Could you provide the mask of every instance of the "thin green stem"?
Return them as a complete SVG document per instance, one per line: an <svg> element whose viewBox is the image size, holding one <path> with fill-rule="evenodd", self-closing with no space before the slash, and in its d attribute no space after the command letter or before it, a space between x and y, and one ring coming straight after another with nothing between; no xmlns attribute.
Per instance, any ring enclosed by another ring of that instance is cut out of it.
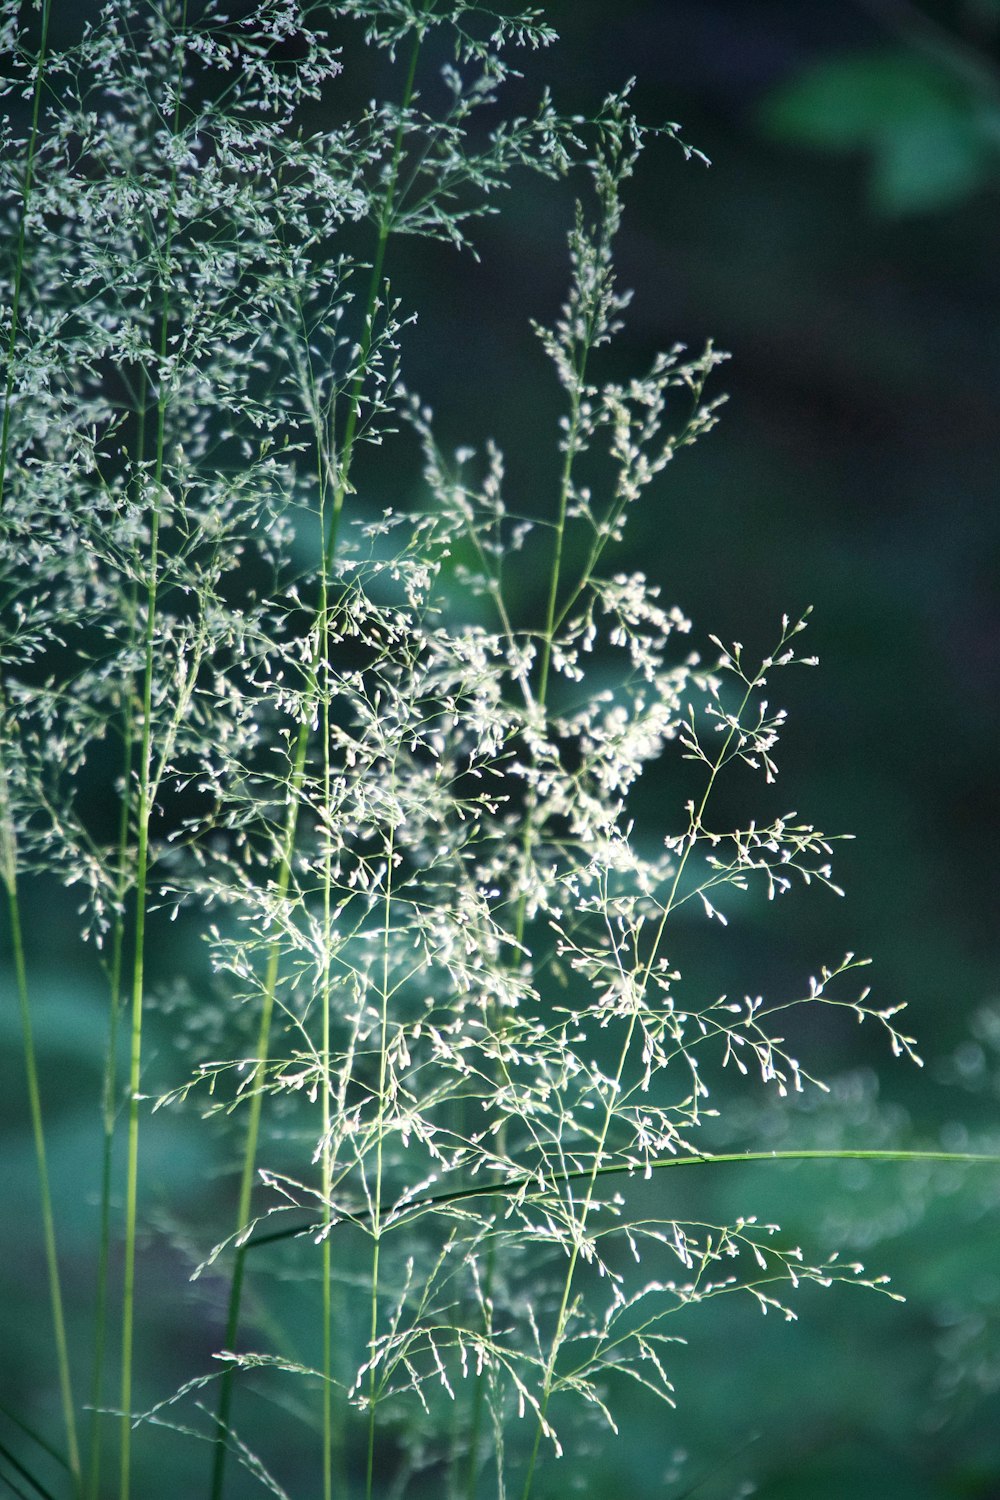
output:
<svg viewBox="0 0 1000 1500"><path fill-rule="evenodd" d="M374 1366L374 1353L377 1334L380 1246L380 1240L376 1232L373 1248L370 1292L371 1302L370 1313L369 1346L373 1365L369 1377L369 1409L366 1460L366 1475L365 1500L372 1500L373 1491L376 1427L377 1376Z"/></svg>
<svg viewBox="0 0 1000 1500"><path fill-rule="evenodd" d="M466 1489L467 1500L474 1500L478 1486L479 1446L485 1403L486 1381L484 1373L480 1371L475 1380L468 1444L468 1471ZM484 1277L484 1297L489 1298L496 1274L496 1251L495 1240L491 1238L488 1249Z"/></svg>
<svg viewBox="0 0 1000 1500"><path fill-rule="evenodd" d="M587 360L586 344L581 353L571 400L565 455L559 486L553 555L549 580L544 631L542 639L537 700L540 709L546 705L552 652L557 621L557 609L569 499L572 489L574 464L578 451L581 407ZM486 1375L482 1370L476 1378L470 1426L468 1479L466 1489L466 1500L475 1500L477 1486L479 1445L485 1399ZM535 821L529 808L521 840L522 865L526 873L535 837ZM523 890L518 902L514 926L515 952L521 952L526 921L527 893ZM495 1242L490 1240L484 1276L484 1297L489 1298L496 1272ZM503 1151L506 1134L506 1122L502 1122L498 1139L498 1150ZM496 599L502 604L498 589Z"/></svg>
<svg viewBox="0 0 1000 1500"><path fill-rule="evenodd" d="M149 516L150 535L146 582L141 732L137 797L137 837L134 946L132 975L128 1091L128 1134L126 1176L120 1417L119 1500L128 1500L131 1480L131 1421L135 1296L135 1259L137 1216L139 1115L141 1075L145 940L150 824L155 791L152 767L152 695L154 676L159 574L159 552L168 391L164 374L171 310L169 267L175 229L174 202L178 170L174 165L170 175L170 194L163 254L164 277L160 315L156 446ZM176 138L180 124L184 49L179 49L172 132ZM187 25L187 0L183 4L179 31L182 35Z"/></svg>
<svg viewBox="0 0 1000 1500"><path fill-rule="evenodd" d="M131 994L131 1017L128 1089L128 1134L126 1180L123 1294L120 1448L120 1500L128 1500L131 1473L130 1458L132 1367L134 1328L134 1299L138 1172L138 1152L146 906L147 896L149 828L152 808L151 747L152 690L155 660L155 634L158 584L160 508L157 487L152 501L150 523L150 549L146 594L142 719L137 810L137 842L134 949ZM158 447L162 458L162 433L165 402L161 396L159 416L160 434Z"/></svg>
<svg viewBox="0 0 1000 1500"><path fill-rule="evenodd" d="M270 1035L280 964L280 946L276 941L270 948L264 976L263 999L257 1039L255 1072L251 1082L251 1092L237 1209L237 1226L242 1229L249 1220L262 1112L263 1086L269 1052ZM289 887L301 789L304 780L308 737L308 726L304 721L299 728L289 786L289 808L275 894L278 905L284 901ZM233 1374L230 1366L221 1378L211 1484L212 1500L218 1500L223 1490L233 1388ZM225 1335L225 1349L234 1351L238 1333L246 1248L246 1244L237 1246L234 1256Z"/></svg>
<svg viewBox="0 0 1000 1500"><path fill-rule="evenodd" d="M326 1233L322 1246L322 1305L323 1335L322 1350L324 1379L322 1413L323 1430L322 1459L324 1500L331 1500L333 1488L332 1327L331 1283L332 1275L329 1202L331 1189L330 1150L329 1138L330 1126L329 1103L324 1108L324 1143L322 1189L327 1208L325 1225ZM324 995L324 1022L323 1035L324 1087L328 1092L330 1042L329 1035L329 990Z"/></svg>
<svg viewBox="0 0 1000 1500"><path fill-rule="evenodd" d="M322 1246L323 1389L322 1418L323 1427L322 1462L324 1500L333 1500L333 1397L330 1206L332 1192L331 1091L331 976L333 860L332 840L326 836L323 863L323 934L322 1023L322 1084L323 1096L322 1197L325 1209L326 1231ZM321 473L319 478L321 535L324 539L320 581L318 652L317 673L321 675L321 723L324 809L331 810L332 772L330 738L330 710L331 688L329 664L330 643L329 618L329 569L326 557L325 490Z"/></svg>
<svg viewBox="0 0 1000 1500"><path fill-rule="evenodd" d="M91 1383L91 1423L87 1489L89 1500L99 1500L103 1411L104 1367L106 1343L111 1231L111 1190L114 1138L118 1107L117 1057L122 1003L126 917L125 905L128 885L128 848L132 807L131 799L135 728L134 695L130 684L123 697L122 792L119 814L116 907L109 967L109 1022L102 1095L102 1148L98 1262L93 1363ZM141 460L144 445L145 395L138 403L138 427L136 450ZM133 583L130 599L130 621L134 636L138 607L138 587Z"/></svg>
<svg viewBox="0 0 1000 1500"><path fill-rule="evenodd" d="M562 570L562 559L569 499L572 488L572 474L578 448L581 406L587 358L584 349L571 398L570 419L566 442L566 452L560 484L553 561L550 577L539 673L539 702L545 705L555 631L558 594Z"/></svg>
<svg viewBox="0 0 1000 1500"><path fill-rule="evenodd" d="M48 1166L23 940L23 934L12 834L6 803L5 773L0 763L0 817L4 826L0 837L3 847L3 878L7 893L10 934L21 1023L25 1072L41 1202L44 1246L55 1339L60 1393L66 1432L69 1466L73 1477L75 1494L81 1491L81 1471L55 1234L55 1226Z"/></svg>
<svg viewBox="0 0 1000 1500"><path fill-rule="evenodd" d="M117 1053L122 994L124 944L125 854L127 847L129 820L128 786L131 773L132 737L132 716L129 712L126 721L125 750L126 793L123 797L120 814L119 844L120 874L109 970L109 1019L105 1070L102 1088L102 1147L99 1245L95 1317L94 1357L91 1384L91 1420L87 1491L92 1500L99 1499L104 1363L106 1343L110 1240L112 1157L117 1108Z"/></svg>
<svg viewBox="0 0 1000 1500"><path fill-rule="evenodd" d="M550 575L540 662L537 701L541 710L546 706L551 659L557 622L557 604L562 571L562 560L569 500L572 489L574 464L578 453L581 407L589 346L585 343L581 352L571 399L565 456L559 487L553 556ZM522 839L522 856L525 869L530 858L535 832L534 818L528 814ZM524 935L527 895L523 891L518 904L514 933L516 944L521 945Z"/></svg>
<svg viewBox="0 0 1000 1500"><path fill-rule="evenodd" d="M546 1419L554 1383L556 1365L565 1334L575 1273L611 1124L638 1018L633 1012L621 1051L614 1081L608 1093L601 1130L592 1167L587 1178L584 1200L575 1223L574 1241L568 1264L556 1326L544 1376L535 1434L521 1500L529 1500L541 1439L546 1430Z"/></svg>
<svg viewBox="0 0 1000 1500"><path fill-rule="evenodd" d="M376 1347L378 1316L383 1170L384 1122L388 1060L387 1056L392 875L395 854L394 827L390 827L387 854L383 907L382 970L376 1164L372 1225L373 1247L370 1292L370 1330L369 1413L365 1500L372 1500L373 1491L377 1393Z"/></svg>
<svg viewBox="0 0 1000 1500"><path fill-rule="evenodd" d="M552 1187L614 1176L645 1177L646 1173L684 1167L791 1161L825 1161L856 1160L888 1164L938 1163L956 1165L1000 1166L1000 1154L937 1151L870 1149L799 1149L672 1156L640 1162L610 1162L594 1170L593 1166L550 1174L545 1179L546 1187ZM407 1214L398 1218L392 1227L400 1229L411 1224L417 1216L472 1199L515 1196L539 1184L538 1172L525 1171L498 1182L481 1183L415 1199L409 1204ZM315 1234L323 1225L313 1220L288 1229L268 1232L251 1240L247 1248L254 1249L298 1236ZM365 1215L352 1215L349 1222L364 1225Z"/></svg>

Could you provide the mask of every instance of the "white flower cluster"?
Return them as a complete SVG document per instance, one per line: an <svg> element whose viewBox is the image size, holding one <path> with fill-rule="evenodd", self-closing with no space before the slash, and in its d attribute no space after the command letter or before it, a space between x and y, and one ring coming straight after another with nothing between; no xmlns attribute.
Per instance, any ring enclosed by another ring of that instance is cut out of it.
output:
<svg viewBox="0 0 1000 1500"><path fill-rule="evenodd" d="M141 1024L159 994L189 1077L163 1081L161 1103L195 1100L241 1158L236 1225L208 1259L229 1276L219 1404L207 1417L220 1495L226 1451L283 1494L241 1436L233 1382L319 1372L327 1480L342 1402L367 1429L368 1497L382 1434L401 1494L416 1450L432 1463L452 1441L433 1390L467 1404L468 1447L451 1465L453 1491L472 1494L489 1447L503 1488L517 1471L524 1495L568 1396L613 1418L613 1376L629 1376L670 1402L668 1317L727 1290L785 1309L773 1286L859 1276L780 1245L772 1227L683 1223L635 1212L604 1180L699 1156L722 1070L794 1092L808 1079L770 1020L794 1004L836 1005L885 1023L895 1051L913 1051L886 1011L839 994L851 957L790 1000L706 998L678 972L688 911L726 922L730 892L784 893L794 878L833 886L830 840L789 813L719 833L711 823L717 779L735 761L772 778L783 716L761 696L768 675L798 659L787 619L771 657L751 668L737 644L708 669L687 644L692 625L651 580L612 561L630 517L677 452L713 427L719 402L704 390L722 355L673 349L630 383L596 384L595 368L628 303L613 279L622 190L647 139L623 91L589 125L560 119L546 95L532 115L494 123L511 47L547 45L553 34L533 8L505 18L474 1L344 0L325 8L271 0L228 14L208 6L111 0L71 47L43 57L7 3L1 18L40 122L26 129L13 107L0 168L2 213L17 229L4 275L4 403L0 497L0 876L16 912L20 885L40 870L80 889L83 927L107 962L111 1025L104 1115L107 1174L127 1131L123 1382L115 1400L127 1493L140 1124L147 1074ZM401 234L464 244L516 166L556 177L583 163L596 212L579 207L569 240L571 291L554 326L537 330L565 399L557 493L527 514L507 506L504 458L495 445L441 454L431 414L399 380L406 311L389 294L386 267ZM312 1364L246 1350L239 1288L268 1258L272 1215L316 1240L322 1334ZM427 504L411 516L373 510L355 470L357 447L416 436L423 449ZM370 46L409 57L403 93L330 126L357 22ZM207 939L211 973L156 982L145 949L163 914ZM678 762L681 817L640 815L639 780L664 756ZM450 35L441 113L421 102L419 71ZM406 1392L418 1398L408 1457L397 1452L392 1407ZM197 1375L149 1417L183 1402L202 1412L209 1376Z"/></svg>

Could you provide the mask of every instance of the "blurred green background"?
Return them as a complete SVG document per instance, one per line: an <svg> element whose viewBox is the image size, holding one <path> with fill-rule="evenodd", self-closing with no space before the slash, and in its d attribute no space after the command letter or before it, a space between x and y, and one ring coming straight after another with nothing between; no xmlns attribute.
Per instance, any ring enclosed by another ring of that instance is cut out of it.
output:
<svg viewBox="0 0 1000 1500"><path fill-rule="evenodd" d="M633 370L679 338L696 350L710 337L734 356L715 382L731 396L718 429L675 462L634 519L620 565L644 570L692 619L703 647L709 632L767 651L781 615L816 606L809 638L822 666L776 680L774 694L791 713L773 811L793 809L823 829L859 835L836 853L844 902L810 890L774 910L750 902L728 929L692 923L685 966L707 987L779 996L849 948L871 956L878 1003L903 1002L927 1065L921 1073L888 1056L881 1036L824 1019L795 1038L814 1069L834 1084L831 1099L729 1112L725 1138L733 1147L841 1142L1000 1150L1000 999L996 973L1000 614L996 461L1000 450L1000 5L996 0L827 0L563 0L546 7L564 40L525 64L524 103L549 82L561 108L586 112L633 74L641 116L675 121L714 164L707 170L667 144L650 150L638 171L619 245L619 282L636 293L609 371ZM675 1358L676 1412L629 1397L619 1443L603 1432L542 1476L537 1494L718 1499L751 1492L771 1500L1000 1498L1000 1181L995 1174L826 1167L694 1172L669 1185L669 1212L703 1218L757 1212L820 1253L839 1243L908 1296L904 1306L861 1292L805 1290L793 1325L727 1299L691 1313ZM445 443L496 438L508 455L510 503L552 484L558 396L528 322L553 316L565 292L569 197L547 183L519 182L480 235L480 263L420 241L394 247L393 290L421 313L406 345L405 378L433 404ZM96 1179L104 992L79 966L73 901L42 891L30 909L53 1167L64 1200L77 1206L62 1228L71 1306L85 1332L95 1214L85 1183ZM178 1324L175 1298L186 1283L186 1251L165 1217L182 1192L187 1230L212 1208L225 1165L193 1119L161 1115L145 1130L147 1341L160 1363L150 1400L204 1364L217 1339L212 1288L201 1290L204 1349L191 1352L189 1311ZM33 1180L12 999L3 1008L6 1226L0 1263L0 1400L55 1432ZM374 502L405 503L419 492L407 463L387 471L375 455L363 477ZM154 1440L145 1494L187 1493L205 1466L199 1451L166 1480ZM643 804L655 818L677 793L668 775L650 779ZM179 937L153 933L164 956Z"/></svg>

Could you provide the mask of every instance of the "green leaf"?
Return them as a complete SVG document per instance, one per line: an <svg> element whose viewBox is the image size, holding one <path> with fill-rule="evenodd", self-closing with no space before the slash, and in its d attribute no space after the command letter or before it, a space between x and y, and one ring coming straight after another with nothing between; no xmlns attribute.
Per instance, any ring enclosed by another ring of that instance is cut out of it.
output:
<svg viewBox="0 0 1000 1500"><path fill-rule="evenodd" d="M773 138L837 152L865 151L871 157L870 190L876 207L891 214L933 210L953 205L985 186L997 170L989 125L978 100L949 73L925 59L905 52L882 50L822 61L771 94L758 112L762 128Z"/></svg>
<svg viewBox="0 0 1000 1500"><path fill-rule="evenodd" d="M873 198L879 207L890 213L931 211L958 203L981 188L988 179L990 165L986 149L965 121L928 120L914 122L905 128L885 135L875 150L870 183Z"/></svg>
<svg viewBox="0 0 1000 1500"><path fill-rule="evenodd" d="M822 61L779 88L766 99L760 112L761 125L774 137L839 150L875 144L904 127L968 114L968 103L950 76L925 60L903 52L882 50Z"/></svg>

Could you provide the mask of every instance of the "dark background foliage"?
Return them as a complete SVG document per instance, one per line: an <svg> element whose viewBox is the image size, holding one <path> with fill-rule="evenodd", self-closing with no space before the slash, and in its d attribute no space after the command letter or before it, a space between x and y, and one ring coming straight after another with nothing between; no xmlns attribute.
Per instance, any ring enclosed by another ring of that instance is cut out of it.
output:
<svg viewBox="0 0 1000 1500"><path fill-rule="evenodd" d="M734 356L716 382L731 395L718 430L676 460L634 520L621 566L642 569L694 619L696 631L768 650L780 615L815 605L810 637L822 666L774 685L791 714L774 810L795 809L822 828L860 835L837 851L844 903L806 891L775 911L748 903L727 929L691 925L686 962L707 988L780 994L848 948L873 956L873 990L881 1003L904 1002L928 1065L921 1074L885 1056L881 1037L829 1022L796 1040L821 1076L836 1080L832 1102L728 1117L732 1144L822 1142L976 1145L994 1128L1000 1075L995 1001L998 645L996 457L999 448L1000 6L996 0L830 0L559 0L547 8L563 42L526 63L525 101L547 81L561 107L586 112L632 74L642 117L681 121L685 138L713 160L709 171L665 143L649 151L638 172L619 246L620 284L636 290L627 331L608 368L628 371L680 338L696 350L709 337ZM994 1179L821 1168L721 1170L660 1189L693 1218L756 1211L822 1251L840 1239L908 1296L905 1307L847 1291L802 1295L796 1326L727 1301L692 1314L676 1356L677 1412L631 1402L620 1445L603 1435L547 1473L539 1495L567 1486L594 1495L731 1497L749 1480L770 1500L797 1497L993 1497L1000 1494L1000 1282L996 1260L1000 1191ZM508 452L511 500L552 487L558 396L528 322L555 312L565 290L569 197L547 183L519 182L481 238L480 263L419 241L395 245L393 288L421 313L406 350L406 379L434 404L443 437L458 443L494 436ZM68 1193L97 1160L102 997L66 977L73 909L47 896L34 907L36 972L42 981L54 1172ZM36 1209L19 1079L13 1063L4 1108L11 1225L2 1262L3 1398L9 1405L45 1368L45 1289L30 1294ZM213 1180L194 1131L159 1119L144 1138L148 1209L183 1179ZM405 463L389 469L375 452L363 472L373 503L406 503L419 489ZM87 1306L89 1208L62 1231L71 1263L70 1302ZM163 1362L190 1370L167 1297L153 1298ZM150 1226L145 1277L179 1279L170 1239ZM678 799L669 770L647 787L640 808L655 823ZM16 1059L16 1020L4 1004L5 1055Z"/></svg>

